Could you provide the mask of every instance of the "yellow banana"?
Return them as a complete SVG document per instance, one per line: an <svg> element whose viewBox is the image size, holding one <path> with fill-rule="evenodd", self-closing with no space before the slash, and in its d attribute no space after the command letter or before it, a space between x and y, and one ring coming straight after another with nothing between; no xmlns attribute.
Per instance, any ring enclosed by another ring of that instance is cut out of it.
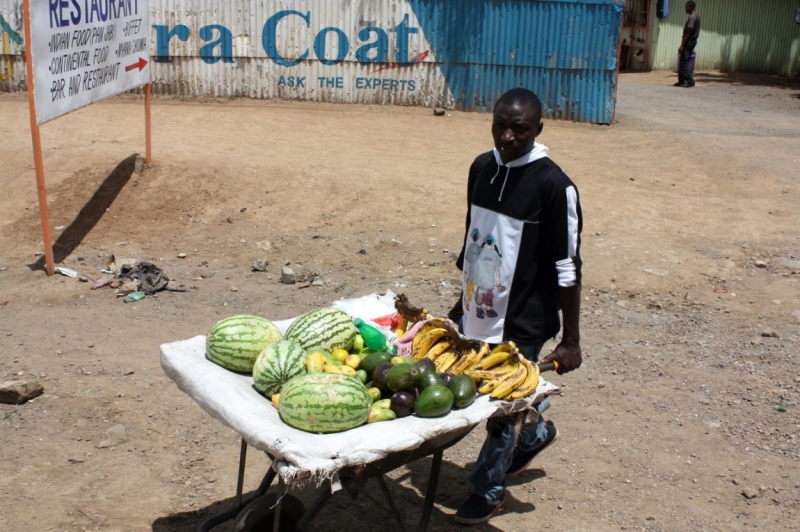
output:
<svg viewBox="0 0 800 532"><path fill-rule="evenodd" d="M434 361L440 356L452 347L452 342L444 338L434 345L425 353L423 358L428 358Z"/></svg>
<svg viewBox="0 0 800 532"><path fill-rule="evenodd" d="M475 380L492 380L499 379L516 370L515 365L507 364L491 370L468 370L464 372Z"/></svg>
<svg viewBox="0 0 800 532"><path fill-rule="evenodd" d="M437 373L441 373L446 372L457 362L458 358L458 353L454 349L450 349L436 359L435 364Z"/></svg>
<svg viewBox="0 0 800 532"><path fill-rule="evenodd" d="M463 373L467 369L474 365L480 358L479 352L474 349L464 354L453 366L450 370L450 372L456 375Z"/></svg>
<svg viewBox="0 0 800 532"><path fill-rule="evenodd" d="M408 323L406 319L406 318L401 317L397 329L396 327L395 333L399 339L403 337L406 331Z"/></svg>
<svg viewBox="0 0 800 532"><path fill-rule="evenodd" d="M463 368L462 372L473 369L488 355L489 351L489 344L485 342L480 342L480 348L478 348L474 358L471 359L467 365Z"/></svg>
<svg viewBox="0 0 800 532"><path fill-rule="evenodd" d="M512 367L513 369L507 374L492 380L490 380L483 384L478 390L479 393L484 394L491 393L498 387L505 382L509 375L513 374L519 371L519 368L522 366L518 363L514 363Z"/></svg>
<svg viewBox="0 0 800 532"><path fill-rule="evenodd" d="M504 399L520 386L527 376L527 367L520 362L518 370L502 379L502 383L491 392L491 398Z"/></svg>
<svg viewBox="0 0 800 532"><path fill-rule="evenodd" d="M474 367L473 369L486 370L511 360L516 360L514 357L517 352L516 346L514 342L509 341L499 345L480 360Z"/></svg>
<svg viewBox="0 0 800 532"><path fill-rule="evenodd" d="M446 328L434 328L425 332L421 331L417 333L412 342L412 357L416 360L420 360L429 351L431 347L449 333Z"/></svg>
<svg viewBox="0 0 800 532"><path fill-rule="evenodd" d="M532 363L523 357L521 363L526 366L528 373L524 382L515 390L510 394L509 398L513 400L526 397L535 391L539 382L540 371L538 365Z"/></svg>
<svg viewBox="0 0 800 532"><path fill-rule="evenodd" d="M492 354L483 359L478 363L474 367L474 369L481 370L487 370L511 360L512 358L512 352L501 352L499 353Z"/></svg>

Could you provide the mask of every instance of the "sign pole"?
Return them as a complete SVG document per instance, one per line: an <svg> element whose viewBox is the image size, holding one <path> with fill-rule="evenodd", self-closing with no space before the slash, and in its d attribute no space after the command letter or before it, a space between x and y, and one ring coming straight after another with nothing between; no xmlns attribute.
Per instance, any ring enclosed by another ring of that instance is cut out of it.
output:
<svg viewBox="0 0 800 532"><path fill-rule="evenodd" d="M147 83L144 87L145 103L145 123L146 145L146 153L145 162L149 165L152 161L151 126L151 84Z"/></svg>
<svg viewBox="0 0 800 532"><path fill-rule="evenodd" d="M24 14L25 36L26 40L25 47L27 74L27 82L32 139L37 186L42 228L45 259L45 268L48 276L55 274L55 268L51 237L43 162L40 132L37 122L34 94L34 80L32 60L30 4L30 0L24 0L23 4Z"/></svg>

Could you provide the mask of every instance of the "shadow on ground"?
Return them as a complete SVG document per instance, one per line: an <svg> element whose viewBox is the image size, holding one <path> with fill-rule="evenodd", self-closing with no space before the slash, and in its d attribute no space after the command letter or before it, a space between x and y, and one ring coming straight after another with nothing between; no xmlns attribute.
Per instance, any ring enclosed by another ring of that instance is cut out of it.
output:
<svg viewBox="0 0 800 532"><path fill-rule="evenodd" d="M136 159L138 154L132 154L119 163L104 180L89 200L81 209L75 218L53 244L54 263L58 264L64 261L79 245L100 220L130 179L134 172ZM45 257L41 256L37 261L29 265L30 270L45 270Z"/></svg>
<svg viewBox="0 0 800 532"><path fill-rule="evenodd" d="M380 523L379 529L387 531L401 530L388 506L377 481L370 478L359 494L354 496L346 489L337 492L325 505L310 526L310 530L331 531L341 530L345 527L350 532L364 532L376 530L376 522ZM408 464L402 475L387 481L389 491L407 530L415 530L419 521L427 489L432 458L427 457ZM441 467L434 506L428 527L430 531L463 530L463 526L453 522L453 514L469 493L469 486L466 481L471 464L462 467L444 460ZM195 532L203 521L228 510L235 504L232 497L192 511L176 513L156 519L152 526L153 532ZM509 494L497 515L509 512L526 513L537 509L532 503L519 500ZM291 491L309 508L330 486L326 483L320 488L309 487L300 491ZM532 482L547 476L542 470L529 469L513 479L513 485ZM215 532L233 530L233 522L229 521L214 528ZM494 532L501 531L490 522L481 526L481 531ZM252 492L242 498L246 502L253 496ZM268 492L274 492L278 487L272 486Z"/></svg>
<svg viewBox="0 0 800 532"><path fill-rule="evenodd" d="M694 75L696 81L700 83L724 83L740 85L772 87L783 88L800 89L800 78L787 77L775 75L735 72L708 71L704 72L696 72Z"/></svg>

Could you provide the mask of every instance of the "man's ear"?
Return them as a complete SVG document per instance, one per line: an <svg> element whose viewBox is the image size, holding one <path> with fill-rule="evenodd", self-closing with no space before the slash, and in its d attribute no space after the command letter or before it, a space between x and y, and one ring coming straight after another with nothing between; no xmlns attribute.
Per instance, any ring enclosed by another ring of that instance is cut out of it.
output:
<svg viewBox="0 0 800 532"><path fill-rule="evenodd" d="M541 133L543 129L544 124L540 121L538 125L536 136L538 137Z"/></svg>

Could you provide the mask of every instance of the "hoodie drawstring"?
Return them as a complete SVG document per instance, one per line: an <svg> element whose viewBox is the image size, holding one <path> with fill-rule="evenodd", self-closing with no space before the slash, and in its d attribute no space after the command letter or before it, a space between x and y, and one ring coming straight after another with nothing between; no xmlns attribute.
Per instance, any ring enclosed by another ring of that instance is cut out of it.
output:
<svg viewBox="0 0 800 532"><path fill-rule="evenodd" d="M490 181L490 185L493 184L493 183L495 179L499 174L501 166L498 164L497 172L496 173Z"/></svg>
<svg viewBox="0 0 800 532"><path fill-rule="evenodd" d="M507 170L503 185L501 188L500 194L497 201L501 201L505 185L506 185L508 176L510 171L510 167L505 167L507 168ZM498 169L498 174L499 172L499 167Z"/></svg>

